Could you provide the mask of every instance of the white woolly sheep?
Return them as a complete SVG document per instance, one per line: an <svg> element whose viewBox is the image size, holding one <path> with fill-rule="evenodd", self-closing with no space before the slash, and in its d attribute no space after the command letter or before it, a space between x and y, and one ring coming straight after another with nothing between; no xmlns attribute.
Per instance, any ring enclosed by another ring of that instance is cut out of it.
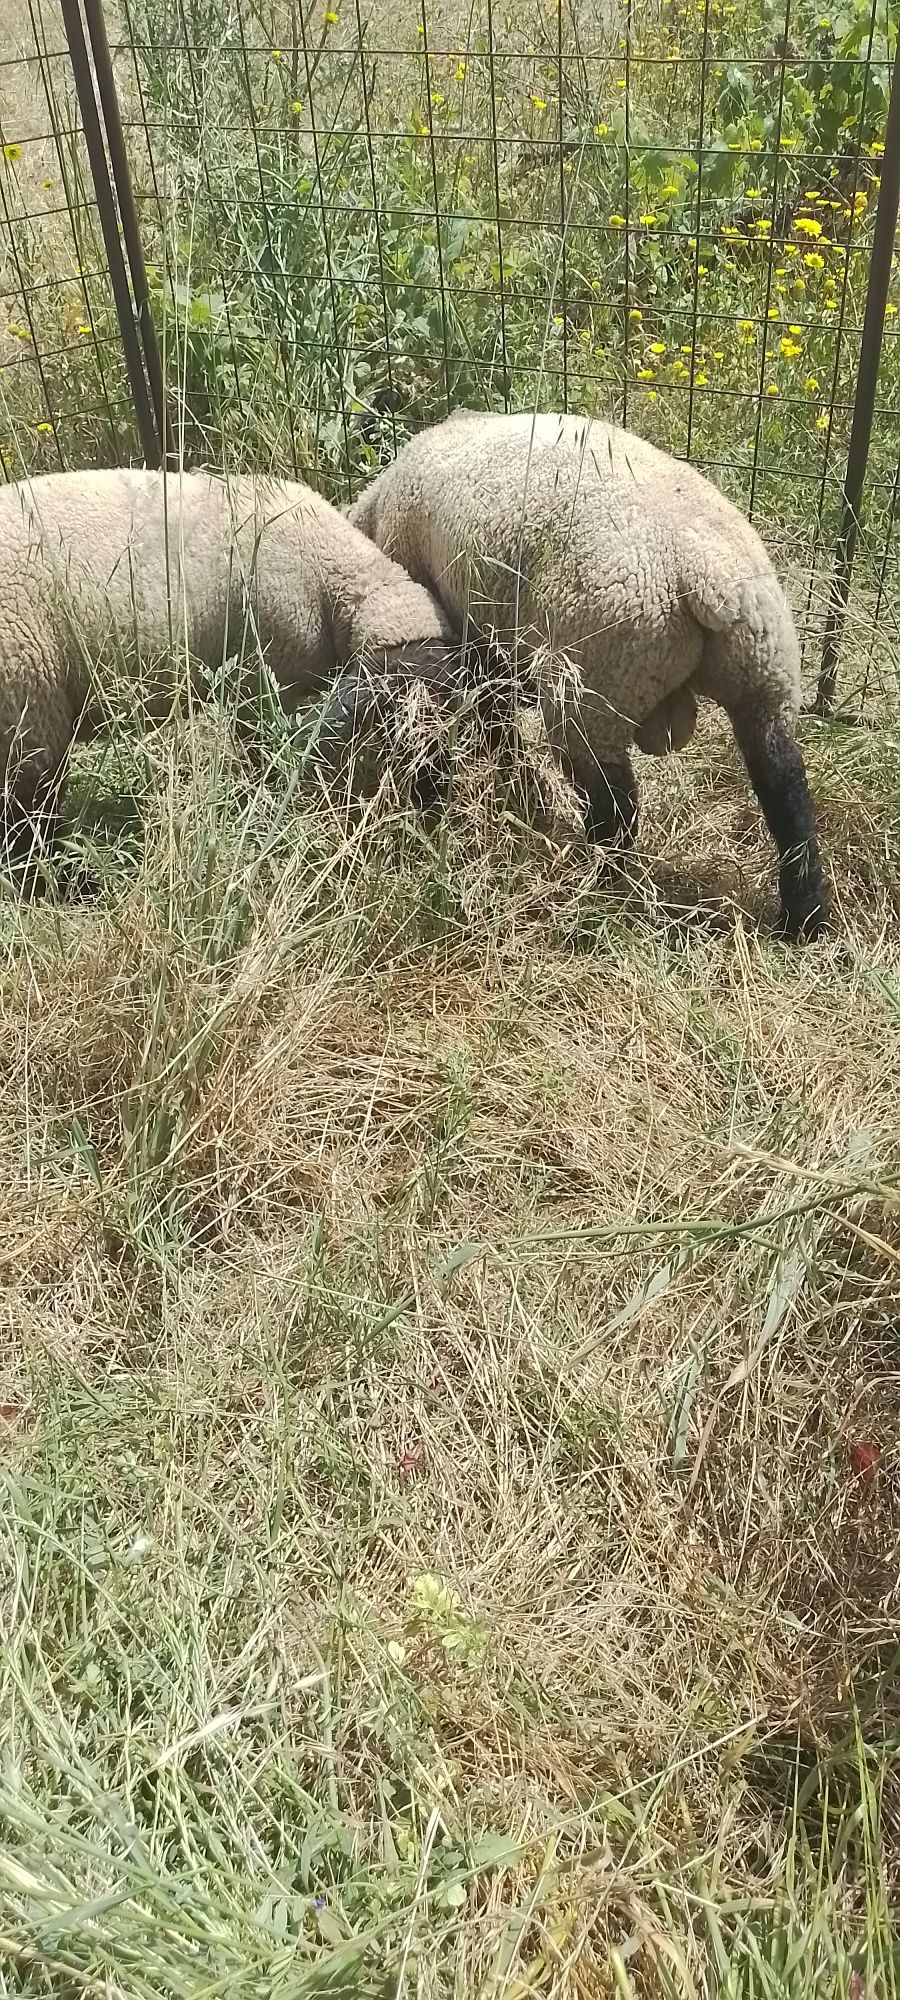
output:
<svg viewBox="0 0 900 2000"><path fill-rule="evenodd" d="M51 844L56 828L60 793L73 738L91 734L103 718L105 677L124 670L139 689L142 714L157 717L171 703L174 653L189 658L193 669L215 670L229 654L264 654L287 712L326 686L339 666L361 660L390 680L437 683L459 663L459 645L439 604L323 499L301 484L124 469L51 474L0 489L0 849L13 862ZM332 720L347 722L347 701L339 694L332 705Z"/></svg>
<svg viewBox="0 0 900 2000"><path fill-rule="evenodd" d="M812 936L826 923L827 909L813 810L796 730L800 702L799 649L792 615L763 543L742 515L699 472L619 428L577 416L461 412L413 438L348 511L348 518L437 596L458 628L468 619L497 638L525 668L546 650L576 667L583 693L575 705L554 691L540 695L552 744L583 802L589 837L630 841L637 825L637 794L629 753L632 743L652 755L683 747L694 731L699 695L725 708L780 857L780 890L785 927L791 935Z"/></svg>

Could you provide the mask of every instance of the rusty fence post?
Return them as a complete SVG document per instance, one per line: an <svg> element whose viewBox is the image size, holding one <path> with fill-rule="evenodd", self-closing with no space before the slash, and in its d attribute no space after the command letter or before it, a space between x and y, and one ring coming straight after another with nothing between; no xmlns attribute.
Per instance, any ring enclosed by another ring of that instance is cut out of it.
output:
<svg viewBox="0 0 900 2000"><path fill-rule="evenodd" d="M141 448L146 464L157 469L166 459L167 431L162 369L150 305L149 291L107 37L98 0L86 6L99 94L107 126L105 139L79 1L61 0L63 20L79 105ZM128 258L128 269L121 245L124 236Z"/></svg>
<svg viewBox="0 0 900 2000"><path fill-rule="evenodd" d="M869 271L857 383L842 496L842 512L818 686L813 708L815 713L825 717L833 711L840 649L861 522L861 513L882 347L892 257L900 200L900 37L898 33L884 143L881 178Z"/></svg>

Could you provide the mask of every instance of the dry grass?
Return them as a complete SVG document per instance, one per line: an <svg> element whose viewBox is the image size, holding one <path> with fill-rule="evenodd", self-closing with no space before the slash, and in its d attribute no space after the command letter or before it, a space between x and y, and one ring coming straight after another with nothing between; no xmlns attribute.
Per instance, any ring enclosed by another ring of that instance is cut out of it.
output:
<svg viewBox="0 0 900 2000"><path fill-rule="evenodd" d="M522 830L470 780L436 845L378 801L360 827L323 802L242 796L210 729L154 740L135 776L147 839L122 833L96 903L2 914L2 1531L5 1647L0 1704L0 1993L162 1996L755 1994L897 1993L890 1906L897 1889L897 1460L900 1371L900 966L897 949L900 746L891 733L821 732L809 746L842 916L833 940L800 954L770 941L771 862L731 749L715 731L668 767L645 766L644 877L617 891L597 884L591 858ZM94 778L90 795L120 812L123 769Z"/></svg>
<svg viewBox="0 0 900 2000"><path fill-rule="evenodd" d="M801 954L772 942L773 862L731 747L713 727L669 767L645 766L641 863L611 887L576 841L564 852L464 775L451 819L435 839L378 800L359 824L308 793L240 789L228 747L208 722L136 745L123 735L83 774L75 843L89 846L103 892L85 905L0 906L0 1482L0 1994L114 2000L293 2000L328 1993L521 2000L607 1996L897 2000L900 1357L900 760L896 632L880 604L884 646L869 660L879 552L863 550L841 696L889 719L875 731L810 731L809 752L839 911L834 937ZM35 284L37 345L63 345L67 453L94 463L103 429L87 322L118 356L102 273L89 210L77 230L59 208L63 159L37 141L7 163L9 295ZM50 451L26 328L0 325L0 449L11 468ZM3 143L44 129L33 73L8 67L0 81ZM287 409L281 377L261 372L241 435L256 460ZM811 543L793 518L788 551L802 609ZM15 0L0 29L0 52L18 54L31 25ZM217 69L201 156L215 165ZM194 241L193 195L166 223ZM214 205L198 280L216 266ZM410 113L393 69L377 82Z"/></svg>

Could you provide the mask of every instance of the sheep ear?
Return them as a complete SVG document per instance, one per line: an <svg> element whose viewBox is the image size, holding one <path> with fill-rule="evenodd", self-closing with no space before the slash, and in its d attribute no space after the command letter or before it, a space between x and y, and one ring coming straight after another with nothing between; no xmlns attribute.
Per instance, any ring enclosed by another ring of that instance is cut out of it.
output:
<svg viewBox="0 0 900 2000"><path fill-rule="evenodd" d="M420 681L435 698L447 698L463 692L460 652L458 648L439 639L426 639L385 648L381 670L387 680L403 688Z"/></svg>

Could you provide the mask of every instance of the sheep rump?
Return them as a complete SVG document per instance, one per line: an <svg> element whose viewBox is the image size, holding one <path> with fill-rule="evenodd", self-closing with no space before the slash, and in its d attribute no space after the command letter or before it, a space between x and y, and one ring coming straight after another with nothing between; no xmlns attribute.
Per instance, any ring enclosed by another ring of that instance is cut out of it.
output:
<svg viewBox="0 0 900 2000"><path fill-rule="evenodd" d="M91 735L105 714L104 688L112 676L127 676L139 693L142 713L152 718L168 710L174 687L173 654L189 659L192 671L217 669L229 654L265 656L287 713L326 687L350 659L400 682L440 678L460 656L449 621L434 599L312 490L298 483L130 470L51 474L0 489L0 849L11 861L52 840L72 739Z"/></svg>
<svg viewBox="0 0 900 2000"><path fill-rule="evenodd" d="M632 744L653 755L682 747L693 733L699 697L725 708L781 859L780 886L785 927L793 935L812 935L824 927L827 911L813 810L796 732L800 701L800 652L790 607L759 536L731 503L694 469L617 427L578 416L461 412L411 440L348 511L348 518L437 597L458 630L468 621L494 635L528 679L541 656L574 666L582 693L574 705L546 675L540 697L551 741L584 804L588 834L598 839L634 837L638 798L629 754Z"/></svg>

